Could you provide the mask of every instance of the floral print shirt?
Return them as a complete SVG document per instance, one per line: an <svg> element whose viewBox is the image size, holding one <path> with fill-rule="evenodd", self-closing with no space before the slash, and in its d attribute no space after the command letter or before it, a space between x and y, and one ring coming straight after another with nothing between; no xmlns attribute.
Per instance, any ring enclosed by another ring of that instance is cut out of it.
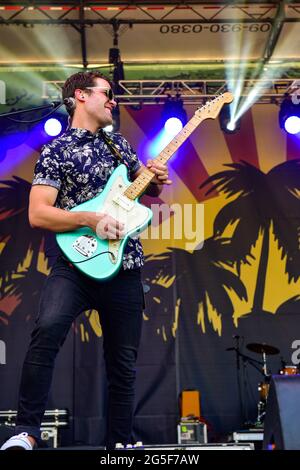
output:
<svg viewBox="0 0 300 470"><path fill-rule="evenodd" d="M118 133L109 134L109 138L118 151L122 159L115 155L105 139L102 128L95 134L85 129L77 128L71 128L62 135L43 147L40 157L35 166L33 185L47 185L56 188L58 192L56 207L68 210L96 196L101 193L114 170L121 162L127 166L129 179L131 180L135 172L140 168L141 164L136 154L125 138ZM123 264L123 269L132 269L140 267L144 264L142 245L138 236L129 239L124 251Z"/></svg>

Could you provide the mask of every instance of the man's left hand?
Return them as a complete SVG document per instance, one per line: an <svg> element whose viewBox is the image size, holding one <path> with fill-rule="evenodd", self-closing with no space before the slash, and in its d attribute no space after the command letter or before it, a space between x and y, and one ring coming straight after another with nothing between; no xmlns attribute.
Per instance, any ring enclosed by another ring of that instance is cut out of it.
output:
<svg viewBox="0 0 300 470"><path fill-rule="evenodd" d="M148 160L147 163L147 168L152 172L156 175L155 176L152 181L153 183L160 184L171 184L172 182L168 177L168 171L167 166L156 160Z"/></svg>

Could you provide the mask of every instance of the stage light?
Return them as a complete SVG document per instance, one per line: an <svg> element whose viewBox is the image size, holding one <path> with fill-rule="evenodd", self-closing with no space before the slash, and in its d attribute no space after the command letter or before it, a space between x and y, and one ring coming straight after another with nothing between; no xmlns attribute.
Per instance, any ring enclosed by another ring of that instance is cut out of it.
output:
<svg viewBox="0 0 300 470"><path fill-rule="evenodd" d="M236 127L236 123L234 121L230 121L227 125L227 127L226 125L227 130L232 132L235 131Z"/></svg>
<svg viewBox="0 0 300 470"><path fill-rule="evenodd" d="M165 131L170 135L175 136L182 128L187 122L187 115L185 111L183 106L183 102L178 95L175 97L169 97L166 101L163 108L162 115L162 119L164 126Z"/></svg>
<svg viewBox="0 0 300 470"><path fill-rule="evenodd" d="M225 104L222 108L219 115L219 122L221 130L226 133L231 134L235 133L240 130L241 121L240 119L236 120L234 118L232 115L231 111L231 107L229 104Z"/></svg>
<svg viewBox="0 0 300 470"><path fill-rule="evenodd" d="M183 127L183 125L180 119L176 117L172 117L166 120L164 127L165 131L170 135L176 136L174 135L176 135L180 132Z"/></svg>
<svg viewBox="0 0 300 470"><path fill-rule="evenodd" d="M300 104L293 103L290 96L287 96L281 104L279 115L279 123L280 127L290 134L296 134L300 133Z"/></svg>
<svg viewBox="0 0 300 470"><path fill-rule="evenodd" d="M44 125L44 130L48 136L55 137L57 136L61 133L62 129L62 125L60 121L58 119L54 118L51 118L47 120Z"/></svg>
<svg viewBox="0 0 300 470"><path fill-rule="evenodd" d="M300 117L296 116L289 116L285 121L284 126L286 131L290 134L298 134L300 131Z"/></svg>

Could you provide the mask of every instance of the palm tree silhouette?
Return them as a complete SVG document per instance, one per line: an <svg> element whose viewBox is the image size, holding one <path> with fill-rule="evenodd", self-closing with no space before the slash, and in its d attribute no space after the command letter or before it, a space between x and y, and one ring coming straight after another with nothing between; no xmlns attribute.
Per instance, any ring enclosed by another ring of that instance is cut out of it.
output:
<svg viewBox="0 0 300 470"><path fill-rule="evenodd" d="M288 314L295 314L299 315L300 309L300 295L296 295L292 297L285 301L277 308L276 313L281 314L281 313Z"/></svg>
<svg viewBox="0 0 300 470"><path fill-rule="evenodd" d="M212 323L209 318L209 304L221 316L222 334L233 328L233 317L234 309L230 291L236 295L242 300L247 300L247 294L245 286L236 274L225 267L228 257L229 240L224 238L208 238L201 249L190 253L182 249L172 248L169 252L146 258L146 272L145 283L151 286L149 297L162 299L162 301L172 303L172 295L167 297L164 285L168 287L168 283L176 274L176 297L188 303L188 307L196 316L200 307L204 310L204 322Z"/></svg>
<svg viewBox="0 0 300 470"><path fill-rule="evenodd" d="M33 250L33 257L32 262L36 267L38 253L45 235L44 231L37 229L33 230L30 226L28 218L28 207L29 195L31 184L27 181L14 175L13 180L0 181L3 186L0 189L0 233L2 238L7 240L1 256L2 260L0 270L0 277L15 272L19 263L23 261L27 254L29 249Z"/></svg>
<svg viewBox="0 0 300 470"><path fill-rule="evenodd" d="M250 263L251 250L255 245L260 235L262 235L262 245L253 303L252 312L263 312L263 300L269 252L270 231L272 230L279 249L285 262L285 271L288 275L289 282L298 280L300 275L300 254L299 245L300 223L300 201L298 192L300 188L300 160L291 160L278 165L273 168L266 174L247 162L236 163L225 165L231 169L219 172L207 179L200 187L211 184L213 185L207 192L208 195L213 189L225 194L227 198L236 197L218 212L214 222L214 236L219 237L230 224L236 224L228 252L228 262L235 263L239 274L241 263Z"/></svg>
<svg viewBox="0 0 300 470"><path fill-rule="evenodd" d="M14 175L13 180L0 181L2 187L0 187L0 240L4 242L4 247L1 254L0 273L0 300L11 295L24 296L20 289L24 282L24 276L27 276L30 269L30 279L31 287L27 286L30 292L35 292L35 287L41 284L41 277L37 270L38 256L40 251L43 251L45 246L49 246L50 240L53 240L53 235L49 232L37 229L32 229L29 223L28 216L28 203L31 184L27 181ZM21 270L19 267L30 251L31 258L27 267Z"/></svg>

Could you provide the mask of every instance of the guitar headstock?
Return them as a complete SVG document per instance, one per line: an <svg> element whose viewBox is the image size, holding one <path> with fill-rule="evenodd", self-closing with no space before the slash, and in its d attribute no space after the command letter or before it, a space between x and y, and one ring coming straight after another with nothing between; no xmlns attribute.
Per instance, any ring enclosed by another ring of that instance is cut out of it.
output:
<svg viewBox="0 0 300 470"><path fill-rule="evenodd" d="M215 119L218 115L220 111L224 104L228 104L232 102L234 98L234 97L231 92L226 92L222 94L221 94L211 101L207 102L205 105L200 108L196 109L195 115L202 118L203 120L208 118Z"/></svg>

